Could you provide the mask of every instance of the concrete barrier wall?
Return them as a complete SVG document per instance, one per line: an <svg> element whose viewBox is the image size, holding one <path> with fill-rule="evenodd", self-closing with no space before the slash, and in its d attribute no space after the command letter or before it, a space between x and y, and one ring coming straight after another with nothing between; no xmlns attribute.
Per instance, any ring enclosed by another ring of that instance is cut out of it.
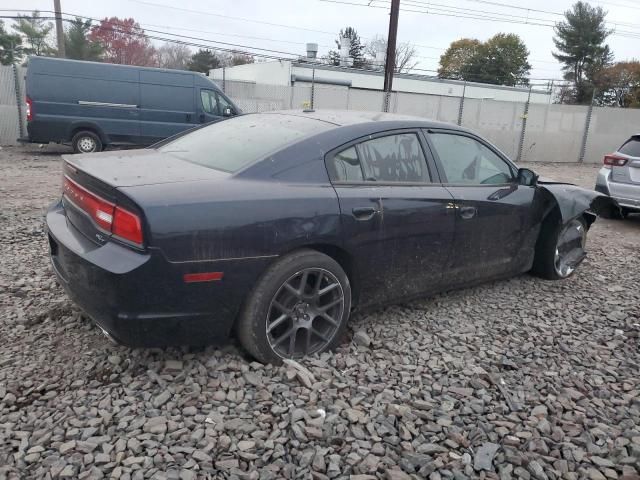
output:
<svg viewBox="0 0 640 480"><path fill-rule="evenodd" d="M530 162L578 162L584 149L583 162L588 163L600 163L604 154L614 151L632 134L640 132L640 110L549 104L516 102L399 92L389 95L387 111L457 124L459 120L461 125L475 131L489 140L515 161L520 153L520 160ZM297 81L293 86L271 85L249 82L215 80L216 82L235 103L246 113L313 107L319 109L339 109L383 111L386 95L380 91ZM22 132L26 132L23 103L25 91L24 80L27 71L21 67L0 66L0 145L13 145L21 134L20 121L22 117ZM21 105L18 105L16 88L18 88ZM587 120L590 116L589 129L586 133Z"/></svg>

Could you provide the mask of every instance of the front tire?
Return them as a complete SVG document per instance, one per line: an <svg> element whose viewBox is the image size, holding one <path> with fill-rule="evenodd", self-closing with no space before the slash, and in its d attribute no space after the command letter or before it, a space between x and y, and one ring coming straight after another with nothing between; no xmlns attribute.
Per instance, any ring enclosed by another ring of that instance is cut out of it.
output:
<svg viewBox="0 0 640 480"><path fill-rule="evenodd" d="M72 139L72 146L75 153L92 153L101 151L103 148L102 142L97 134L89 130L83 130L75 134Z"/></svg>
<svg viewBox="0 0 640 480"><path fill-rule="evenodd" d="M532 271L540 277L550 280L558 280L570 277L575 271L577 267L586 256L585 249L587 228L585 220L579 217L562 224L559 214L553 213L544 221L536 247L534 262Z"/></svg>
<svg viewBox="0 0 640 480"><path fill-rule="evenodd" d="M249 297L239 317L236 331L241 344L252 356L261 362L279 364L285 358L299 358L333 349L343 337L351 309L351 290L348 277L339 264L328 256L313 250L300 250L287 255L277 261L261 276Z"/></svg>

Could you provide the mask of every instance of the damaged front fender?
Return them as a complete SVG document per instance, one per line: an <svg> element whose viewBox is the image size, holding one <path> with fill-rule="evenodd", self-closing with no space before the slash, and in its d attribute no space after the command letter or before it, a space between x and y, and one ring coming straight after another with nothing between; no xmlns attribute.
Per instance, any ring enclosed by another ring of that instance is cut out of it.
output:
<svg viewBox="0 0 640 480"><path fill-rule="evenodd" d="M586 213L590 214L594 216L609 215L614 211L619 208L616 201L608 196L595 191L583 188L575 185L540 179L537 184L538 188L546 192L552 196L559 210L562 224L566 224L575 218Z"/></svg>

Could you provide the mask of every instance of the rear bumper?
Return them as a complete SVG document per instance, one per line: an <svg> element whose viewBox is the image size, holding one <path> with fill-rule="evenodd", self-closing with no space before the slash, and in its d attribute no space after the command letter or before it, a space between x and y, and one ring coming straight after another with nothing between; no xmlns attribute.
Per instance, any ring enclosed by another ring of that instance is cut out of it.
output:
<svg viewBox="0 0 640 480"><path fill-rule="evenodd" d="M52 266L60 282L71 299L96 323L119 343L137 347L155 347L173 345L201 345L224 342L229 336L233 323L250 285L243 285L254 275L244 276L225 275L222 281L186 284L183 280L184 273L208 271L221 265L205 265L211 262L176 263L168 262L158 250L151 249L146 253L139 253L111 241L99 246L89 240L68 222L61 204L57 203L51 206L46 216ZM250 265L257 271L259 266ZM224 268L234 268L227 264Z"/></svg>
<svg viewBox="0 0 640 480"><path fill-rule="evenodd" d="M607 168L601 168L597 176L595 190L610 196L617 201L620 207L633 210L640 210L640 185L615 182L611 182L611 170Z"/></svg>

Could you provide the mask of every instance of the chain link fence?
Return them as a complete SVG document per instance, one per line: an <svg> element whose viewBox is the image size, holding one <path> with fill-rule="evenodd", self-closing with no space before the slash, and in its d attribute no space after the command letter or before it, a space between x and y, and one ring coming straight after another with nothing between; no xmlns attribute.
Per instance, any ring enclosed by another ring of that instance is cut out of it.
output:
<svg viewBox="0 0 640 480"><path fill-rule="evenodd" d="M298 82L289 86L222 80L215 80L220 88L246 113L303 108L372 111L385 111L385 103L389 112L426 118L460 125L476 132L489 140L514 160L530 162L573 162L600 163L604 155L617 149L630 135L638 133L640 122L640 110L583 106L503 101L487 99L399 92L390 93L387 101L385 92L309 82ZM21 67L0 66L0 145L15 144L18 137L26 135L26 122L24 108L24 79L27 71Z"/></svg>

